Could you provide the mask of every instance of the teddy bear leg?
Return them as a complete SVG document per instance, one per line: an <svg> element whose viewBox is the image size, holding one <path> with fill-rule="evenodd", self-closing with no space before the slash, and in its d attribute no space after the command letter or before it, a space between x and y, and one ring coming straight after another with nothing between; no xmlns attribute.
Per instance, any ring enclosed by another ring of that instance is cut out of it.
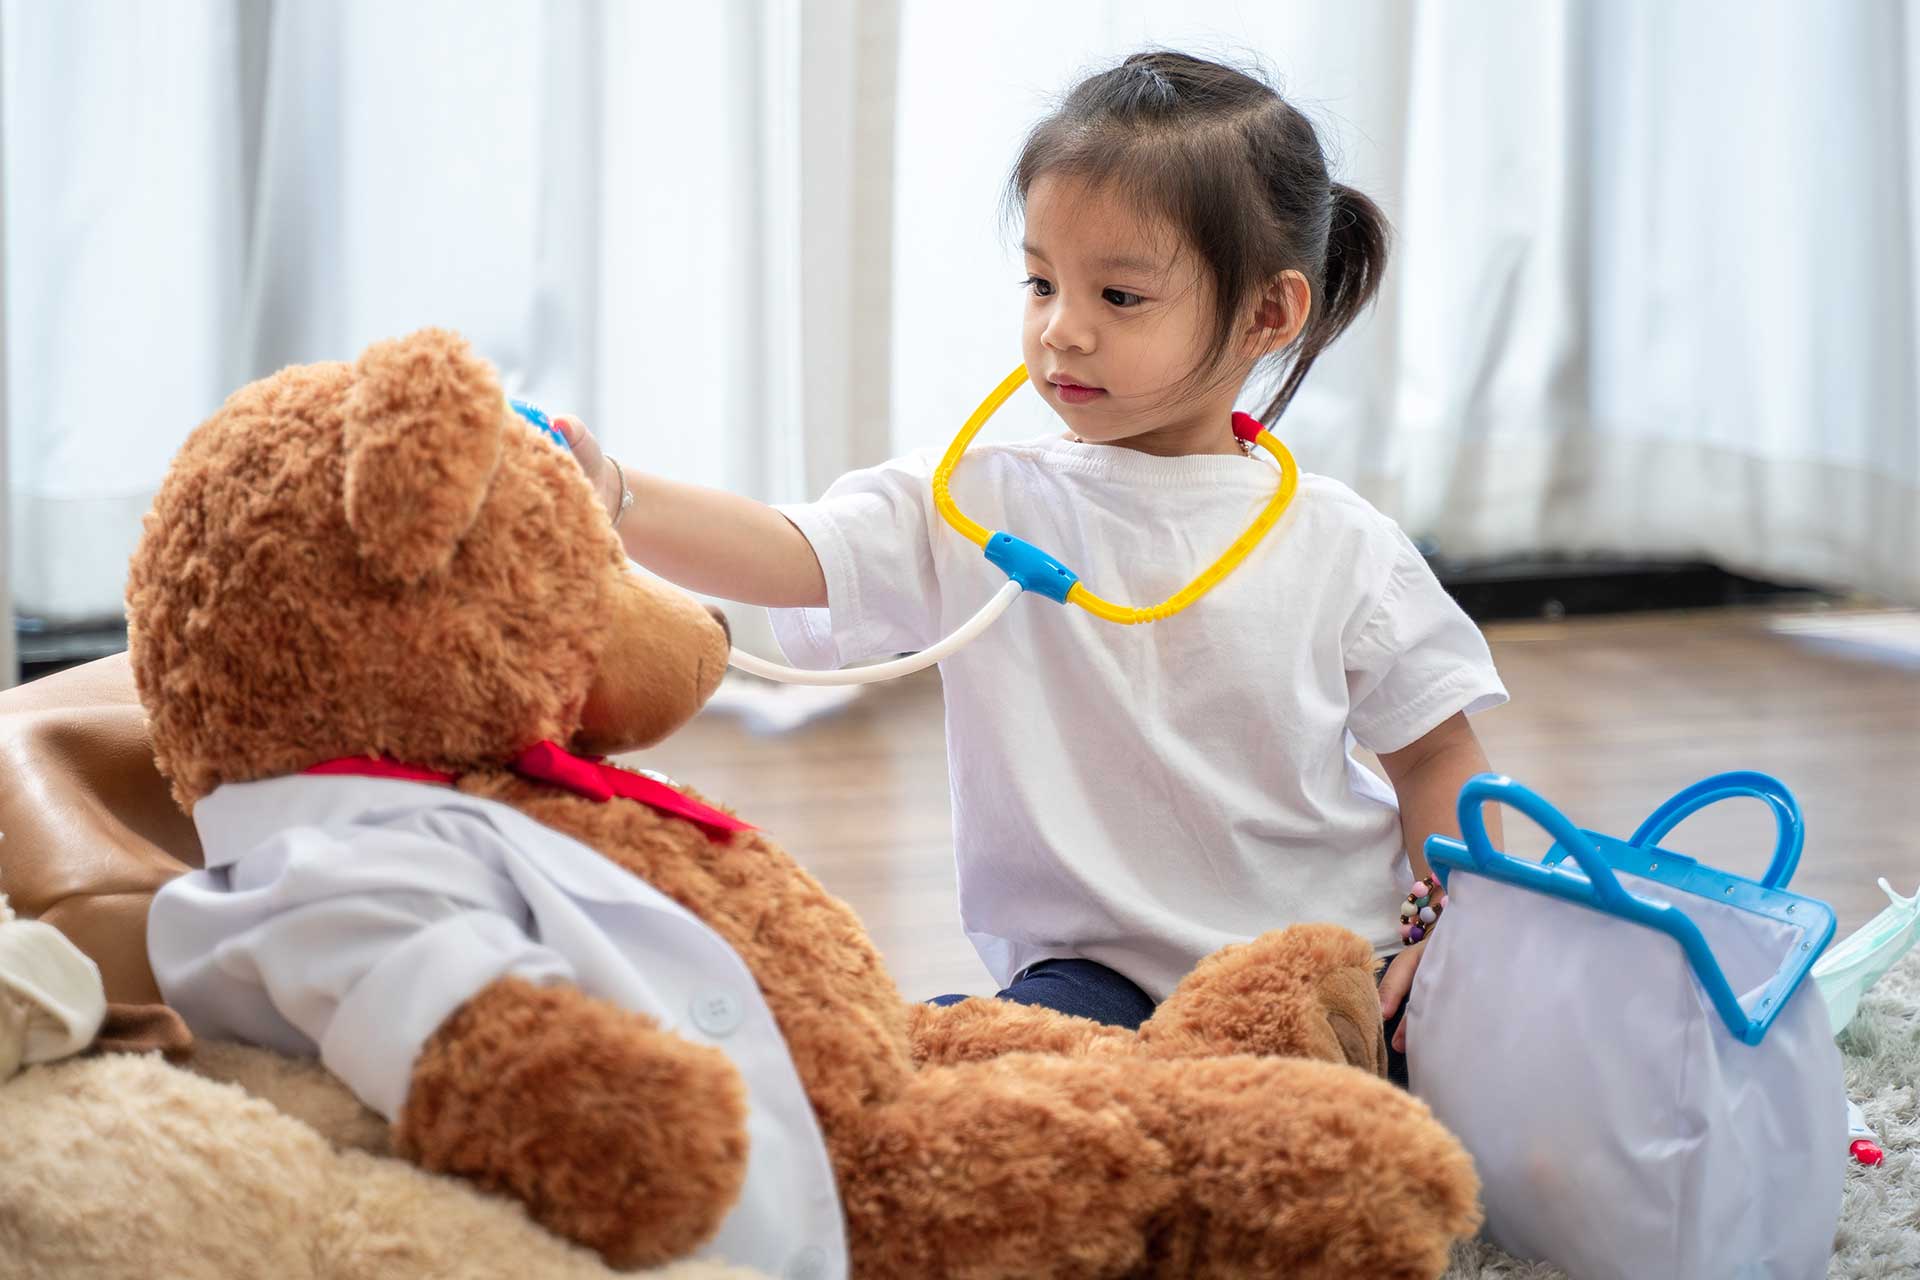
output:
<svg viewBox="0 0 1920 1280"><path fill-rule="evenodd" d="M1385 1076L1386 1050L1371 948L1356 933L1330 924L1307 924L1271 931L1249 942L1226 947L1203 960L1155 1012L1138 1034L1145 1052L1155 1057L1189 1057L1245 1053L1343 1062Z"/></svg>
<svg viewBox="0 0 1920 1280"><path fill-rule="evenodd" d="M481 990L436 1031L416 1060L405 1104L394 1125L396 1150L431 1171L457 1174L524 1201L532 1217L551 1230L594 1249L615 1266L654 1265L689 1253L717 1231L744 1182L747 1152L745 1087L725 1054L671 1035L647 1019L563 986L540 986L506 977Z"/></svg>
<svg viewBox="0 0 1920 1280"><path fill-rule="evenodd" d="M910 1048L915 1065L947 1065L988 1060L1008 1053L1027 1052L1069 1056L1125 1056L1138 1051L1138 1040L1135 1032L1045 1008L992 998L975 998L944 1006L909 1004L907 1011Z"/></svg>
<svg viewBox="0 0 1920 1280"><path fill-rule="evenodd" d="M1478 1183L1469 1157L1420 1102L1385 1082L1328 1062L1242 1057L1120 1063L1137 1068L1130 1108L1149 1133L1169 1150L1180 1195L1152 1231L1145 1273L1202 1277L1288 1276L1297 1280L1433 1280L1445 1271L1452 1242L1478 1228Z"/></svg>
<svg viewBox="0 0 1920 1280"><path fill-rule="evenodd" d="M1147 1136L1129 1106L1123 1068L1172 1064L1090 1062L1050 1056L1011 1054L984 1062L923 1069L894 1098L828 1120L856 1277L1077 1280L1138 1275L1146 1259L1147 1228L1173 1204L1177 1191L1164 1144Z"/></svg>

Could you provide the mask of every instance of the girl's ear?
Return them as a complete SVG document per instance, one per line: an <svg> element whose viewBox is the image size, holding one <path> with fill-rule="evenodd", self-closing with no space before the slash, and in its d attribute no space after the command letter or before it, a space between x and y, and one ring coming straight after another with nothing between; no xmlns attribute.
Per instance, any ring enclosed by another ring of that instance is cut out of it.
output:
<svg viewBox="0 0 1920 1280"><path fill-rule="evenodd" d="M1304 274L1290 268L1275 277L1254 304L1251 324L1246 335L1246 355L1256 359L1284 349L1296 339L1304 328L1311 310L1312 289Z"/></svg>

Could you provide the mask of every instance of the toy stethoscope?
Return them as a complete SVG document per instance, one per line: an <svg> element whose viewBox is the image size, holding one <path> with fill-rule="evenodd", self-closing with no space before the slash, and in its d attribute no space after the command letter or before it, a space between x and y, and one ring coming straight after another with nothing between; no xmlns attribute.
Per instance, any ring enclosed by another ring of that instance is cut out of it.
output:
<svg viewBox="0 0 1920 1280"><path fill-rule="evenodd" d="M1232 572L1269 532L1290 504L1298 487L1298 465L1284 445L1249 414L1233 414L1233 433L1242 442L1265 449L1279 467L1279 485L1265 507L1216 561L1164 602L1146 607L1119 605L1096 595L1083 584L1076 573L1038 547L1007 532L990 532L961 512L951 493L951 475L974 437L997 410L1029 377L1022 363L995 388L965 422L935 469L931 483L935 506L949 526L983 550L986 559L1007 574L1009 581L975 614L951 634L916 654L874 665L835 671L804 670L766 661L735 648L730 653L730 665L744 672L785 683L823 686L865 684L907 675L938 663L985 632L1023 591L1033 591L1059 603L1076 605L1099 618L1123 625L1150 623L1173 616L1197 600ZM566 444L544 413L517 400L512 406L535 427Z"/></svg>

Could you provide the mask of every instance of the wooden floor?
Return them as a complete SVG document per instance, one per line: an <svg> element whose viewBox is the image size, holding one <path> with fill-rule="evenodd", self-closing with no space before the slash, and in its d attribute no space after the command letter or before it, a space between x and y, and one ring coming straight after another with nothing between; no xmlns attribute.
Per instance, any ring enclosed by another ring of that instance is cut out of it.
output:
<svg viewBox="0 0 1920 1280"><path fill-rule="evenodd" d="M1809 836L1795 888L1834 904L1843 937L1886 904L1874 881L1884 875L1904 894L1920 883L1920 823L1908 807L1920 793L1920 615L1753 610L1495 625L1487 631L1513 702L1475 721L1493 766L1544 793L1584 827L1624 836L1667 795L1706 774L1740 767L1762 770L1783 779L1802 802ZM732 715L706 713L665 744L633 758L728 802L773 835L863 916L908 996L992 991L992 984L959 930L954 888L940 693L934 672L870 689L843 711L785 734L757 736ZM1671 848L1747 874L1762 871L1772 847L1771 822L1760 804L1727 804L1694 818L1665 842ZM1549 843L1515 815L1506 819L1512 851L1538 856Z"/></svg>

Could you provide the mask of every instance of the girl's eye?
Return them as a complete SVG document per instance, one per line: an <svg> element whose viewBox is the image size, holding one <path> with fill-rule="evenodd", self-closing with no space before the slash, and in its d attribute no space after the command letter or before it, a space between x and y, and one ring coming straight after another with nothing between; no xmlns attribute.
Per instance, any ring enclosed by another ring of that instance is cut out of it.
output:
<svg viewBox="0 0 1920 1280"><path fill-rule="evenodd" d="M1103 298L1112 305L1123 308L1135 305L1144 300L1140 295L1112 288L1103 290Z"/></svg>
<svg viewBox="0 0 1920 1280"><path fill-rule="evenodd" d="M1043 297L1051 296L1053 289L1052 283L1033 274L1021 281L1023 286L1030 289L1036 296Z"/></svg>

